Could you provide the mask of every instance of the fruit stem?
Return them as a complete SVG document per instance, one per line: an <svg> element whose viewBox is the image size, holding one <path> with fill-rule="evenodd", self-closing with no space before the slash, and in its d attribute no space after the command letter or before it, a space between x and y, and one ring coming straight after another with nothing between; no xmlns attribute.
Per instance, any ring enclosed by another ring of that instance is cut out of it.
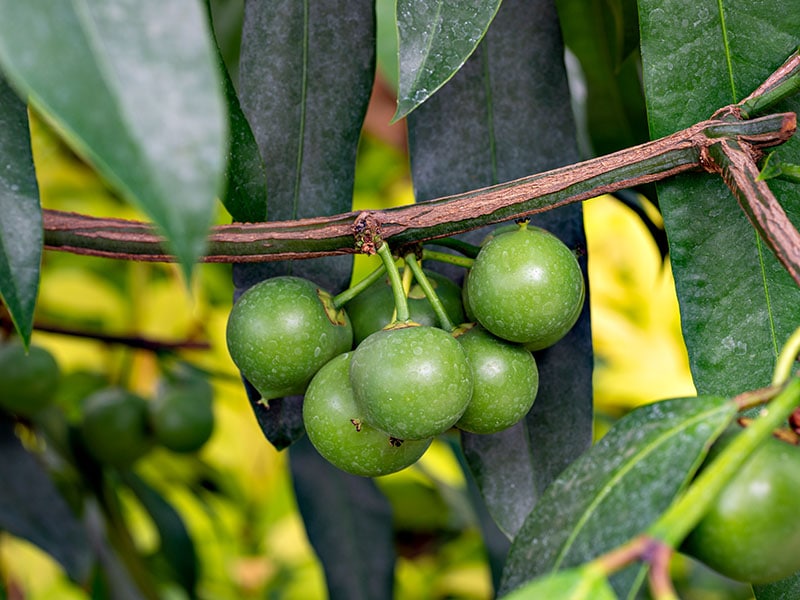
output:
<svg viewBox="0 0 800 600"><path fill-rule="evenodd" d="M400 275L388 244L382 243L377 250L377 252L381 259L388 275L393 293L396 311L396 315L393 322L399 322L404 323L409 321L409 310Z"/></svg>
<svg viewBox="0 0 800 600"><path fill-rule="evenodd" d="M791 335L783 347L777 361L772 380L772 385L780 385L789 379L793 365L800 356L800 327L798 327Z"/></svg>
<svg viewBox="0 0 800 600"><path fill-rule="evenodd" d="M333 297L332 301L334 308L339 309L344 305L366 289L381 277L386 271L386 267L382 264L357 283Z"/></svg>
<svg viewBox="0 0 800 600"><path fill-rule="evenodd" d="M433 260L461 267L471 268L474 263L474 258L459 256L447 253L427 249L423 249L422 256L422 260Z"/></svg>
<svg viewBox="0 0 800 600"><path fill-rule="evenodd" d="M742 466L763 440L770 436L774 430L783 425L796 406L800 403L800 377L795 377L788 382L780 393L761 411L761 415L735 437L731 443L701 472L690 486L648 530L648 534L663 541L674 548L690 533L705 514L710 506L728 482L738 473Z"/></svg>
<svg viewBox="0 0 800 600"><path fill-rule="evenodd" d="M462 254L466 257L475 259L480 251L480 247L452 237L447 237L438 239L431 243L438 246L454 249Z"/></svg>
<svg viewBox="0 0 800 600"><path fill-rule="evenodd" d="M413 253L409 253L405 258L406 263L413 273L416 280L422 289L436 314L442 329L451 332L456 328L447 314L443 305Z"/></svg>

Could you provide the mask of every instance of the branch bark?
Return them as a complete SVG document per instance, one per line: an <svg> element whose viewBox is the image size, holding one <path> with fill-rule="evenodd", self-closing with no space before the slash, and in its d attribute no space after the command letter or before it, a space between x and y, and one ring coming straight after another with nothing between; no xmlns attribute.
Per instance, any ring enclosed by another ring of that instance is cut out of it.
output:
<svg viewBox="0 0 800 600"><path fill-rule="evenodd" d="M382 238L393 246L445 237L486 225L524 217L599 195L656 181L690 170L720 171L710 158L709 148L725 140L737 140L758 149L778 145L789 139L796 129L796 114L790 113L776 114L746 121L736 120L729 111L721 117L708 120L663 138L598 158L474 191L384 211L369 211L380 225ZM353 234L353 225L359 214L351 212L333 216L289 221L223 225L212 228L204 262L257 262L358 253ZM166 250L164 239L149 223L96 217L45 210L44 214L45 248L81 254L137 261L170 262L176 260Z"/></svg>

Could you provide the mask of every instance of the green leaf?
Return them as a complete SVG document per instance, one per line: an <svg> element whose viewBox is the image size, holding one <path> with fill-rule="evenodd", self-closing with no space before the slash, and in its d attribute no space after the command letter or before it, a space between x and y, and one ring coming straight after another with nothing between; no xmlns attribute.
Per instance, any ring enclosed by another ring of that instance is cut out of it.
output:
<svg viewBox="0 0 800 600"><path fill-rule="evenodd" d="M196 596L196 591L198 576L198 561L194 543L180 515L174 507L170 504L154 489L137 475L130 472L124 474L124 481L140 502L149 515L158 532L160 540L160 552L169 567L171 577L184 589L190 599Z"/></svg>
<svg viewBox="0 0 800 600"><path fill-rule="evenodd" d="M299 509L304 519L309 540L323 563L330 599L364 600L392 597L395 558L391 508L387 500L371 479L351 475L334 467L317 453L306 437L291 446L290 465Z"/></svg>
<svg viewBox="0 0 800 600"><path fill-rule="evenodd" d="M658 185L658 194L670 245L670 253L681 310L682 324L696 386L700 393L733 394L769 383L779 347L798 324L797 308L800 304L800 290L762 242L719 177L705 174L682 175ZM710 116L716 109L744 98L800 45L800 11L786 11L784 2L769 0L756 5L722 0L712 5L686 0L642 0L639 7L645 87L652 138L662 136ZM770 181L770 187L794 223L800 223L800 204L794 201L796 190L788 182ZM780 148L781 156L789 162L800 163L800 141L796 137ZM776 110L800 110L797 97L778 106Z"/></svg>
<svg viewBox="0 0 800 600"><path fill-rule="evenodd" d="M31 150L26 108L0 76L0 166L0 225L0 295L20 336L27 346L33 327L33 317L38 288L43 235L39 196Z"/></svg>
<svg viewBox="0 0 800 600"><path fill-rule="evenodd" d="M589 566L569 569L536 579L503 596L504 600L533 600L537 599L558 600L617 600L616 596L604 574Z"/></svg>
<svg viewBox="0 0 800 600"><path fill-rule="evenodd" d="M564 65L560 29L554 7L548 0L505 0L474 56L438 93L408 116L409 140L413 181L418 202L510 180L576 161L578 153ZM496 519L507 534L513 535L522 515L555 476L592 443L592 356L588 303L577 325L560 344L536 355L540 376L539 394L524 424L520 425L525 434L499 434L480 440L465 435L469 463ZM556 233L568 246L578 249L585 269L585 244L580 206L575 205L538 214L533 222ZM489 230L485 228L464 234L463 239L478 245ZM508 474L514 473L515 485L508 487ZM458 270L442 269L452 276L462 276ZM506 494L495 493L506 485Z"/></svg>
<svg viewBox="0 0 800 600"><path fill-rule="evenodd" d="M14 422L4 415L0 415L0 478L3 483L0 493L0 529L5 530L38 546L62 565L70 578L77 582L86 582L94 559L90 544L82 524L77 519L41 464L25 450L14 432Z"/></svg>
<svg viewBox="0 0 800 600"><path fill-rule="evenodd" d="M735 404L721 397L707 396L663 401L637 409L622 419L594 446L563 472L544 493L516 537L509 553L501 590L510 590L535 577L584 563L629 540L646 529L670 504L700 464L709 446L736 414ZM623 589L636 585L634 581L626 580L616 584Z"/></svg>
<svg viewBox="0 0 800 600"><path fill-rule="evenodd" d="M800 597L800 572L787 578L770 584L752 586L756 600L795 600Z"/></svg>
<svg viewBox="0 0 800 600"><path fill-rule="evenodd" d="M580 62L586 87L585 110L592 149L595 154L605 154L647 141L648 135L644 98L641 87L637 54L631 51L638 45L638 26L635 3L628 0L560 0L556 2L566 44ZM629 14L632 6L633 14Z"/></svg>
<svg viewBox="0 0 800 600"><path fill-rule="evenodd" d="M356 155L362 123L374 79L375 43L373 3L369 1L321 0L315 1L266 0L246 3L241 53L239 97L265 162L268 187L268 216L270 220L283 220L343 213L351 209ZM349 285L352 257L338 256L312 260L233 265L233 276L237 297L255 283L275 275L290 274L310 279L334 294ZM270 407L280 405L280 410L264 409L251 387L249 396L265 436L279 447L287 445L302 435L301 403L287 400L271 402Z"/></svg>
<svg viewBox="0 0 800 600"><path fill-rule="evenodd" d="M484 35L501 4L501 0L463 0L459 2L447 2L443 0L398 0L396 9L399 45L398 106L393 121L399 120L424 102L445 84L458 71L473 52Z"/></svg>
<svg viewBox="0 0 800 600"><path fill-rule="evenodd" d="M0 65L16 89L55 126L75 150L89 161L123 196L139 205L163 231L188 276L195 261L203 254L216 196L220 187L227 144L225 115L217 66L202 6L197 2L171 0L59 2L0 0Z"/></svg>

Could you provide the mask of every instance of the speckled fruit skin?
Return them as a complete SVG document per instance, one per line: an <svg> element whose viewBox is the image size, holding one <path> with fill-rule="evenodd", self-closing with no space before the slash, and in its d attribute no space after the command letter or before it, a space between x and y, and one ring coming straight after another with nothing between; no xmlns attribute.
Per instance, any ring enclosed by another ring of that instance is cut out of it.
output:
<svg viewBox="0 0 800 600"><path fill-rule="evenodd" d="M357 404L367 422L397 438L410 440L434 437L452 427L464 412L471 397L473 384L470 365L462 348L453 336L441 329L423 326L411 326L381 330L371 335L356 348L351 361L350 378Z"/></svg>
<svg viewBox="0 0 800 600"><path fill-rule="evenodd" d="M367 424L357 407L350 382L349 371L352 353L345 353L334 358L315 375L308 388L303 402L303 420L309 440L323 457L340 469L359 476L374 477L396 472L416 462L425 453L432 439L402 441Z"/></svg>
<svg viewBox="0 0 800 600"><path fill-rule="evenodd" d="M455 425L460 429L473 433L486 434L499 432L515 424L527 414L534 402L537 394L539 381L538 369L533 355L522 346L498 338L477 325L456 336L471 364L474 384L472 398L465 412Z"/></svg>
<svg viewBox="0 0 800 600"><path fill-rule="evenodd" d="M0 407L21 416L31 417L50 404L55 394L60 377L59 367L51 354L43 348L31 345L27 354L21 342L14 341L0 346Z"/></svg>
<svg viewBox="0 0 800 600"><path fill-rule="evenodd" d="M121 468L130 466L151 448L152 442L149 429L147 401L139 396L120 388L107 388L94 393L85 399L83 406L83 414L80 426L80 434L84 445L90 454L101 463Z"/></svg>
<svg viewBox="0 0 800 600"><path fill-rule="evenodd" d="M345 310L326 310L326 304L330 305L331 295L306 279L290 276L281 276L262 281L246 291L233 306L227 325L227 341L229 353L237 367L259 392L264 400L303 393L314 374L333 357L350 349L352 342L352 328Z"/></svg>
<svg viewBox="0 0 800 600"><path fill-rule="evenodd" d="M382 278L345 305L353 327L354 341L356 345L391 322L394 311L394 298L388 278ZM461 300L461 288L451 280L440 274L426 270L425 272L430 282L444 306L449 318L454 323L461 323L465 318ZM409 291L408 306L411 321L421 325L440 326L438 319L420 286L415 283Z"/></svg>
<svg viewBox="0 0 800 600"><path fill-rule="evenodd" d="M578 319L585 297L585 287L582 273L574 254L557 237L540 228L519 226L516 230L503 232L490 238L481 249L469 274L467 294L471 312L485 328L498 337L525 345L530 350L537 350L553 345L569 331Z"/></svg>
<svg viewBox="0 0 800 600"><path fill-rule="evenodd" d="M763 442L735 477L723 490L708 512L685 541L682 550L724 575L735 580L759 584L773 582L800 571L800 528L796 522L800 508L800 448L774 438L769 438ZM715 455L731 441L735 433L729 430L712 448L709 458Z"/></svg>

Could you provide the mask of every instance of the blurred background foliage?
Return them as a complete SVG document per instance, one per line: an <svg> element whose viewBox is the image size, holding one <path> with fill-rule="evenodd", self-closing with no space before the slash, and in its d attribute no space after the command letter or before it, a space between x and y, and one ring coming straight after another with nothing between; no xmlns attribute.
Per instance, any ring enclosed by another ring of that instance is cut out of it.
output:
<svg viewBox="0 0 800 600"><path fill-rule="evenodd" d="M214 390L215 429L211 440L197 453L179 455L157 447L135 465L135 472L177 509L194 541L199 563L198 597L218 599L258 598L307 599L326 598L323 572L309 544L294 499L285 453L280 453L264 440L225 345L225 326L233 292L229 265L202 264L188 289L175 265L124 262L45 252L33 343L47 347L56 357L64 374L57 401L68 417L77 419L85 392L105 383L120 384L152 399L166 371L183 361L207 373ZM605 196L585 202L593 335L596 358L594 381L597 437L615 420L634 407L657 399L694 395L671 272L651 231L661 225L658 210L643 197L636 197L637 213L617 198ZM398 553L396 597L418 599L484 599L492 597L491 577L483 544L458 463L446 441L437 441L416 466L377 481L393 506ZM392 2L378 1L379 80L368 115L358 157L353 209L389 207L413 202L403 123L387 125L394 111L395 49L389 29ZM43 207L94 215L141 219L142 215L122 201L39 120L31 116L35 160ZM44 599L85 599L91 594L70 582L56 562L35 547L7 533L0 533L0 588L7 598ZM220 0L211 4L222 52L235 80L242 1ZM156 526L131 493L121 493L125 518L140 554L155 555L159 542ZM685 598L749 598L739 587L729 587L710 574L675 563L677 580L693 579ZM81 497L81 479L25 430L21 432L70 496ZM150 352L100 337L124 336L178 345L177 351ZM165 583L159 591L164 598L186 598L180 586ZM355 258L354 280L372 268L370 258ZM220 205L217 223L230 220ZM201 348L179 348L186 343L207 345Z"/></svg>

